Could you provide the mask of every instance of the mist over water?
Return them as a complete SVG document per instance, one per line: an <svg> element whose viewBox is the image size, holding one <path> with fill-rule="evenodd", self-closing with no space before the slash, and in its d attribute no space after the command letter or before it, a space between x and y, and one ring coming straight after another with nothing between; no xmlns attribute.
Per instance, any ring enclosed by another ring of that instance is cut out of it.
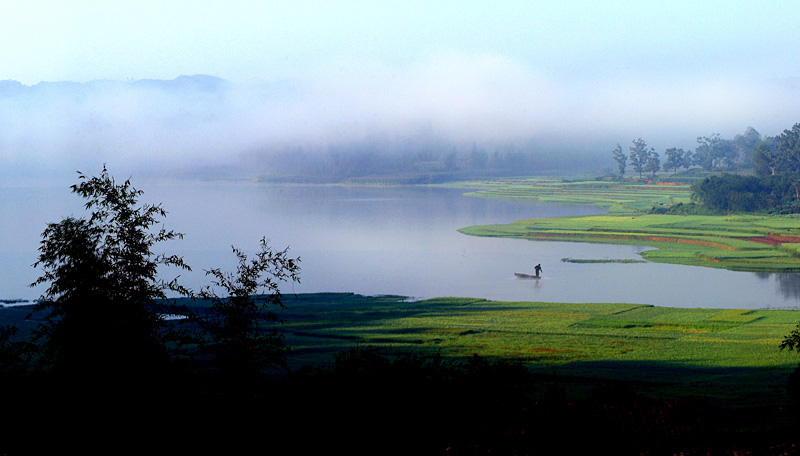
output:
<svg viewBox="0 0 800 456"><path fill-rule="evenodd" d="M465 153L476 146L488 151L521 151L540 160L540 169L562 171L614 168L610 153L616 143L626 144L641 136L661 154L668 147L694 148L696 137L718 133L728 139L752 126L764 136L776 135L796 122L794 107L800 99L795 80L737 76L721 80L694 75L668 84L642 85L641 81L602 77L591 81L559 79L539 74L507 57L488 55L469 56L453 54L438 56L402 70L371 68L320 78L304 78L236 83L205 75L183 76L168 80L44 82L28 86L15 81L0 81L0 175L6 179L46 177L69 178L75 170L90 172L105 163L117 173L143 175L218 173L228 170L252 173L287 172L285 163L302 157L308 162L327 160L333 154L374 154L378 156L414 157L423 154Z"/></svg>
<svg viewBox="0 0 800 456"><path fill-rule="evenodd" d="M600 213L599 208L506 201L462 196L463 190L419 187L368 188L331 185L267 185L245 182L181 180L140 180L134 186L145 191L142 202L161 202L168 213L164 226L185 233L185 239L162 244L157 252L181 254L194 269L191 273L174 270L161 271L166 280L180 274L182 283L195 290L209 283L202 270L217 267L230 271L236 267L231 245L251 254L265 235L274 249L290 248L289 256L301 258L301 284L287 285L283 292L352 292L369 295L392 294L421 298L456 296L492 299L561 302L625 302L684 307L745 308L795 308L800 298L800 281L795 274L761 274L652 263L568 263L561 259L615 260L638 259L643 247L471 237L458 233L456 229L475 224L508 223L519 219ZM0 206L9 221L0 226L0 299L35 298L45 290L26 287L39 275L33 268L40 234L47 222L55 222L66 216L83 214L82 201L63 186L32 185L0 188ZM516 279L514 272L531 273L538 262L545 269L540 280Z"/></svg>

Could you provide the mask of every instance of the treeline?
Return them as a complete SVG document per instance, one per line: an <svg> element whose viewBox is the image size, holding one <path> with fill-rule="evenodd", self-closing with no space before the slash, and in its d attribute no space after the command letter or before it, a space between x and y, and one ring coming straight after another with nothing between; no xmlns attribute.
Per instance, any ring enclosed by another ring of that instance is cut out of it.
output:
<svg viewBox="0 0 800 456"><path fill-rule="evenodd" d="M692 185L692 197L693 201L713 211L720 212L759 212L792 213L800 212L800 175L794 174L759 176L725 173L720 175L710 176Z"/></svg>
<svg viewBox="0 0 800 456"><path fill-rule="evenodd" d="M708 172L717 171L733 171L763 167L764 156L769 156L777 147L780 138L762 137L753 127L748 127L743 134L738 134L732 139L722 139L718 133L697 138L697 147L693 150L674 147L666 149L662 155L640 138L633 140L627 154L618 143L611 155L616 162L619 175L624 176L629 165L640 179L643 173L650 173L654 176L657 171L674 172L684 169L698 168Z"/></svg>
<svg viewBox="0 0 800 456"><path fill-rule="evenodd" d="M415 175L427 175L434 179L447 180L476 176L484 177L557 173L575 169L588 170L604 166L602 155L570 151L566 153L558 147L544 147L532 143L485 145L474 143L468 147L460 147L446 141L433 138L413 139L383 140L367 140L356 143L331 145L325 150L313 150L296 147L256 154L253 160L254 166L263 169L267 179L290 179L294 176L299 179L325 182L367 177Z"/></svg>
<svg viewBox="0 0 800 456"><path fill-rule="evenodd" d="M800 124L796 124L790 129L784 130L780 136L769 141L760 141L755 144L751 155L754 175L741 175L729 173L709 177L692 185L693 200L712 210L720 212L741 212L764 211L783 213L800 213Z"/></svg>
<svg viewBox="0 0 800 456"><path fill-rule="evenodd" d="M754 212L795 213L800 212L800 124L796 124L790 129L784 130L778 137L763 137L752 127L731 139L725 139L716 134L709 137L697 137L698 146L692 151L679 148L665 149L663 165L660 155L641 138L635 139L626 154L618 143L612 153L620 178L624 176L629 165L641 180L643 173L650 173L654 178L659 171L676 173L680 170L697 169L714 174L692 184L693 207L681 204L677 207L653 209L659 212L687 213Z"/></svg>

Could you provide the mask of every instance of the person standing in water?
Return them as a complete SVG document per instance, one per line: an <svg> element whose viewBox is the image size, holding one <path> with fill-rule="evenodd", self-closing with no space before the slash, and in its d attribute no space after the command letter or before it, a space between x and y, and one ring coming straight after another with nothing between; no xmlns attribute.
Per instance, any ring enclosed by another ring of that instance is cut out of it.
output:
<svg viewBox="0 0 800 456"><path fill-rule="evenodd" d="M540 264L537 264L534 269L535 271L535 276L538 277L540 276L540 272L542 271L542 268Z"/></svg>

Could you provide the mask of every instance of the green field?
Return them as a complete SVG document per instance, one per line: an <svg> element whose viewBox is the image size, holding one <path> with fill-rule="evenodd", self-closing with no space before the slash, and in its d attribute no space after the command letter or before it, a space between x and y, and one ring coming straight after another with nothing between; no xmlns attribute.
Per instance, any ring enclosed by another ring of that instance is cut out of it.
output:
<svg viewBox="0 0 800 456"><path fill-rule="evenodd" d="M525 302L496 302L479 299L449 298L409 301L397 296L367 297L350 294L305 294L288 297L284 329L293 348L291 357L296 365L322 363L334 353L356 347L377 347L390 353L439 354L453 359L477 354L485 358L519 361L539 373L567 378L635 382L641 391L670 396L698 396L717 399L729 405L780 404L786 402L786 384L788 376L798 363L797 353L779 350L780 341L798 324L799 312L790 310L754 310L670 308L636 304L589 304Z"/></svg>
<svg viewBox="0 0 800 456"><path fill-rule="evenodd" d="M668 206L673 204L690 202L690 188L688 184L668 183L645 183L594 181L590 180L575 182L571 182L550 178L530 178L483 181L469 181L450 184L451 187L467 188L473 190L466 195L478 197L510 199L528 199L551 203L590 204L608 208L610 214L624 215L639 214L654 206Z"/></svg>
<svg viewBox="0 0 800 456"><path fill-rule="evenodd" d="M659 395L710 397L727 404L785 404L787 377L798 364L798 353L779 350L780 343L800 321L800 312L793 310L764 310L672 308L630 303L576 303L502 302L463 298L440 298L414 301L398 296L366 296L344 293L284 295L286 308L280 312L287 341L292 347L289 359L295 368L305 365L323 365L330 362L334 354L357 347L376 347L390 354L439 355L453 359L477 355L489 359L522 362L534 372L567 378L635 382L640 390ZM15 324L26 334L33 328L37 319L23 320L30 310L18 307L0 309L0 325ZM185 300L185 304L202 307L202 302Z"/></svg>
<svg viewBox="0 0 800 456"><path fill-rule="evenodd" d="M610 243L651 246L657 249L642 252L643 257L649 261L720 268L743 271L782 272L800 272L800 215L672 215L648 213L652 207L664 207L689 201L690 194L688 185L657 185L592 182L569 183L537 180L520 180L503 182L463 183L465 187L481 189L467 194L481 197L526 199L553 202L600 205L609 209L605 215L529 219L501 225L483 225L466 227L458 231L468 235L519 238L534 240Z"/></svg>

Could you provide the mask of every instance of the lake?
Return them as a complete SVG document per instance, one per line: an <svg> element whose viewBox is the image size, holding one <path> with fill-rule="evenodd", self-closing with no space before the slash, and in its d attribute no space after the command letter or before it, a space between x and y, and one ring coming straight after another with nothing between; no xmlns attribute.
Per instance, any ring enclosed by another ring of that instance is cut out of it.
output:
<svg viewBox="0 0 800 456"><path fill-rule="evenodd" d="M458 233L456 229L475 224L505 223L521 219L601 213L597 207L494 200L462 196L465 190L422 187L357 187L306 185L275 185L250 182L158 181L134 181L134 186L145 191L141 202L161 202L168 213L164 226L185 233L185 239L162 244L158 251L181 254L194 270L190 273L180 271L183 284L196 290L208 283L202 270L215 267L231 270L236 266L231 245L253 254L261 237L266 236L273 248L290 247L289 255L301 257L301 283L282 286L283 292L352 292L369 295L392 294L421 298L452 296L555 302L625 302L682 307L745 308L795 308L800 298L800 275L735 272L700 267L645 263L569 263L561 259L639 259L644 247L472 237ZM69 192L69 183L4 184L0 189L0 299L35 299L44 289L27 287L39 274L32 266L42 231L48 222L56 222L69 215L81 215L83 200ZM531 273L539 262L544 269L540 280L517 279L514 272ZM180 273L175 269L163 271L166 279Z"/></svg>

